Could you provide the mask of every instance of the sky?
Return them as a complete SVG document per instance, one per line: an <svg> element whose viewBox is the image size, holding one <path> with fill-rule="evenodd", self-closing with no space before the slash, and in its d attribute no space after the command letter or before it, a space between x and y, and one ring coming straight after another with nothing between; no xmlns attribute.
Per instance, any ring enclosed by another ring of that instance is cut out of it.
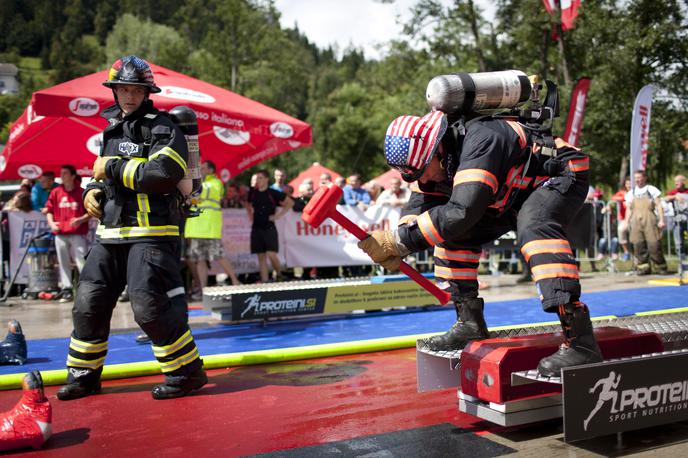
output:
<svg viewBox="0 0 688 458"><path fill-rule="evenodd" d="M336 44L340 52L352 44L357 47L363 47L366 58L379 59L382 51L376 47L400 35L401 27L396 19L400 17L404 23L410 19L410 9L418 0L396 0L391 4L370 0L276 0L275 5L281 13L281 26L287 28L291 28L298 23L298 29L319 47L324 48L332 44ZM489 0L477 0L476 2L490 18L494 13L493 3ZM444 5L453 4L452 0L440 0Z"/></svg>

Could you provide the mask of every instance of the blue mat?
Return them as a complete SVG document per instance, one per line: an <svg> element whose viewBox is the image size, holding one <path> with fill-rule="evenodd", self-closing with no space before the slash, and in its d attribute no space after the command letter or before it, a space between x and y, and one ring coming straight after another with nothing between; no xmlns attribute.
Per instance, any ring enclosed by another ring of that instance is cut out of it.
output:
<svg viewBox="0 0 688 458"><path fill-rule="evenodd" d="M333 318L316 317L309 319L272 322L264 326L260 323L219 325L213 327L192 330L201 355L217 354L332 343L444 331L455 321L455 311L450 307L371 313ZM672 287L642 288L584 294L582 300L588 304L593 316L615 315L624 316L640 312L682 307L688 307L688 296L684 288ZM533 323L556 320L556 316L543 312L539 301L533 298L524 300L491 302L486 305L485 314L488 325L492 327ZM28 344L29 360L24 366L0 366L0 374L16 373L25 371L59 369L64 367L69 343L69 338L57 339L30 340ZM110 335L109 348L106 364L153 360L153 356L149 345L136 344L134 340L136 333ZM32 331L23 325L24 331L29 339Z"/></svg>

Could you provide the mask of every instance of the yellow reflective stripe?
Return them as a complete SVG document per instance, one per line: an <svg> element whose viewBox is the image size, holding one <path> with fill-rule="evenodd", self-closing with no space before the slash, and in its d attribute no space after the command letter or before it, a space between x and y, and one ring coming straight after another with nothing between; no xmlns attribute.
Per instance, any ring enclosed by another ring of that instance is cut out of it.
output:
<svg viewBox="0 0 688 458"><path fill-rule="evenodd" d="M96 369L103 366L105 358L104 356L95 360L84 360L68 355L67 360L67 366L80 367L94 369Z"/></svg>
<svg viewBox="0 0 688 458"><path fill-rule="evenodd" d="M477 280L478 274L477 268L454 268L446 267L435 265L434 272L436 277L452 280Z"/></svg>
<svg viewBox="0 0 688 458"><path fill-rule="evenodd" d="M456 173L454 177L453 184L455 186L461 184L475 182L479 182L485 184L492 190L493 194L497 192L498 186L498 181L495 175L483 169L467 169L465 170L461 170Z"/></svg>
<svg viewBox="0 0 688 458"><path fill-rule="evenodd" d="M190 331L191 330L187 330L182 336L173 343L169 345L165 346L152 346L155 357L163 357L168 356L172 354L180 349L189 343L193 341Z"/></svg>
<svg viewBox="0 0 688 458"><path fill-rule="evenodd" d="M541 240L534 240L523 245L521 251L526 261L528 261L534 255L538 254L553 253L551 254L558 253L573 254L568 240L560 239L545 239Z"/></svg>
<svg viewBox="0 0 688 458"><path fill-rule="evenodd" d="M108 350L108 341L102 343L94 344L78 340L71 336L70 344L70 348L78 352L83 353L96 353Z"/></svg>
<svg viewBox="0 0 688 458"><path fill-rule="evenodd" d="M132 227L110 228L106 228L102 225L99 225L96 232L96 235L102 238L109 239L133 237L154 236L179 236L179 228L173 225L165 226Z"/></svg>
<svg viewBox="0 0 688 458"><path fill-rule="evenodd" d="M132 158L128 160L123 170L122 177L122 182L124 186L130 189L134 190L135 187L134 180L135 173L137 169L145 160L140 158Z"/></svg>
<svg viewBox="0 0 688 458"><path fill-rule="evenodd" d="M163 155L168 157L175 161L183 170L186 174L187 166L186 161L175 151L169 147L165 147L157 152L149 156L149 160L153 160L159 156Z"/></svg>
<svg viewBox="0 0 688 458"><path fill-rule="evenodd" d="M531 269L534 281L538 281L550 278L571 278L578 279L579 277L578 268L572 264L550 263L552 264L544 264L532 267Z"/></svg>
<svg viewBox="0 0 688 458"><path fill-rule="evenodd" d="M182 356L171 361L159 362L161 369L163 373L173 371L179 368L184 365L188 364L193 361L200 356L196 347L194 349Z"/></svg>
<svg viewBox="0 0 688 458"><path fill-rule="evenodd" d="M436 245L443 242L444 240L439 233L432 222L429 212L426 211L417 218L417 223L420 230L426 241L432 246Z"/></svg>
<svg viewBox="0 0 688 458"><path fill-rule="evenodd" d="M149 222L148 213L150 213L150 204L149 199L147 194L139 193L137 196L138 209L137 216L137 222L140 227L149 227Z"/></svg>
<svg viewBox="0 0 688 458"><path fill-rule="evenodd" d="M451 261L465 262L470 263L478 263L480 259L480 253L476 253L469 250L448 250L441 247L434 247L434 256L440 259Z"/></svg>

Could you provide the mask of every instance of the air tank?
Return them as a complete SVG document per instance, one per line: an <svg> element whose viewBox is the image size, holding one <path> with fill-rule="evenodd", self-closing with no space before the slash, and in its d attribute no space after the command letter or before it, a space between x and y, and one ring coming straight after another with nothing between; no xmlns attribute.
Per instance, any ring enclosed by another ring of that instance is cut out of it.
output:
<svg viewBox="0 0 688 458"><path fill-rule="evenodd" d="M508 70L504 71L473 73L459 73L436 76L429 82L426 92L426 98L430 108L450 114L487 112L517 107L528 101L531 95L532 86L526 74L518 70Z"/></svg>
<svg viewBox="0 0 688 458"><path fill-rule="evenodd" d="M178 184L178 188L186 198L201 192L202 178L200 168L200 154L198 138L199 130L195 113L191 108L184 106L176 106L169 113L173 121L185 135L188 150L187 169L185 176Z"/></svg>

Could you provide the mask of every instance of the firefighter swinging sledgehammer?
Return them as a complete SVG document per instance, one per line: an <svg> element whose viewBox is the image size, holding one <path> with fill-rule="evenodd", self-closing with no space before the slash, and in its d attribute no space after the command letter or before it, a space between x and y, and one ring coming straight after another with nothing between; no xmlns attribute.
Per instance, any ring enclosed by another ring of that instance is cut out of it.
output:
<svg viewBox="0 0 688 458"><path fill-rule="evenodd" d="M478 270L481 247L511 230L516 230L520 249L529 265L545 311L558 314L566 339L556 353L541 360L537 369L543 376L559 376L561 368L602 361L602 356L594 336L588 309L580 300L581 292L578 269L564 229L583 204L588 188L589 158L583 152L559 139L546 138L517 116L481 116L475 111L482 85L489 85L491 78L499 83L486 88L487 92L509 85L516 97L511 107L527 100L531 92L530 81L522 72L511 71L488 74L453 74L465 98L457 104L461 112L460 117L436 109L423 117L401 116L393 120L386 133L384 151L387 164L399 171L406 182L417 182L409 202L403 209L399 227L388 231L375 231L358 244L375 262L391 270L396 270L401 259L411 253L434 247L435 277L450 290L457 314L457 322L444 334L419 341L419 346L433 351L462 349L470 341L488 338L488 331L483 313L484 301L478 295ZM432 81L427 93L433 109L442 104L433 102Z"/></svg>

